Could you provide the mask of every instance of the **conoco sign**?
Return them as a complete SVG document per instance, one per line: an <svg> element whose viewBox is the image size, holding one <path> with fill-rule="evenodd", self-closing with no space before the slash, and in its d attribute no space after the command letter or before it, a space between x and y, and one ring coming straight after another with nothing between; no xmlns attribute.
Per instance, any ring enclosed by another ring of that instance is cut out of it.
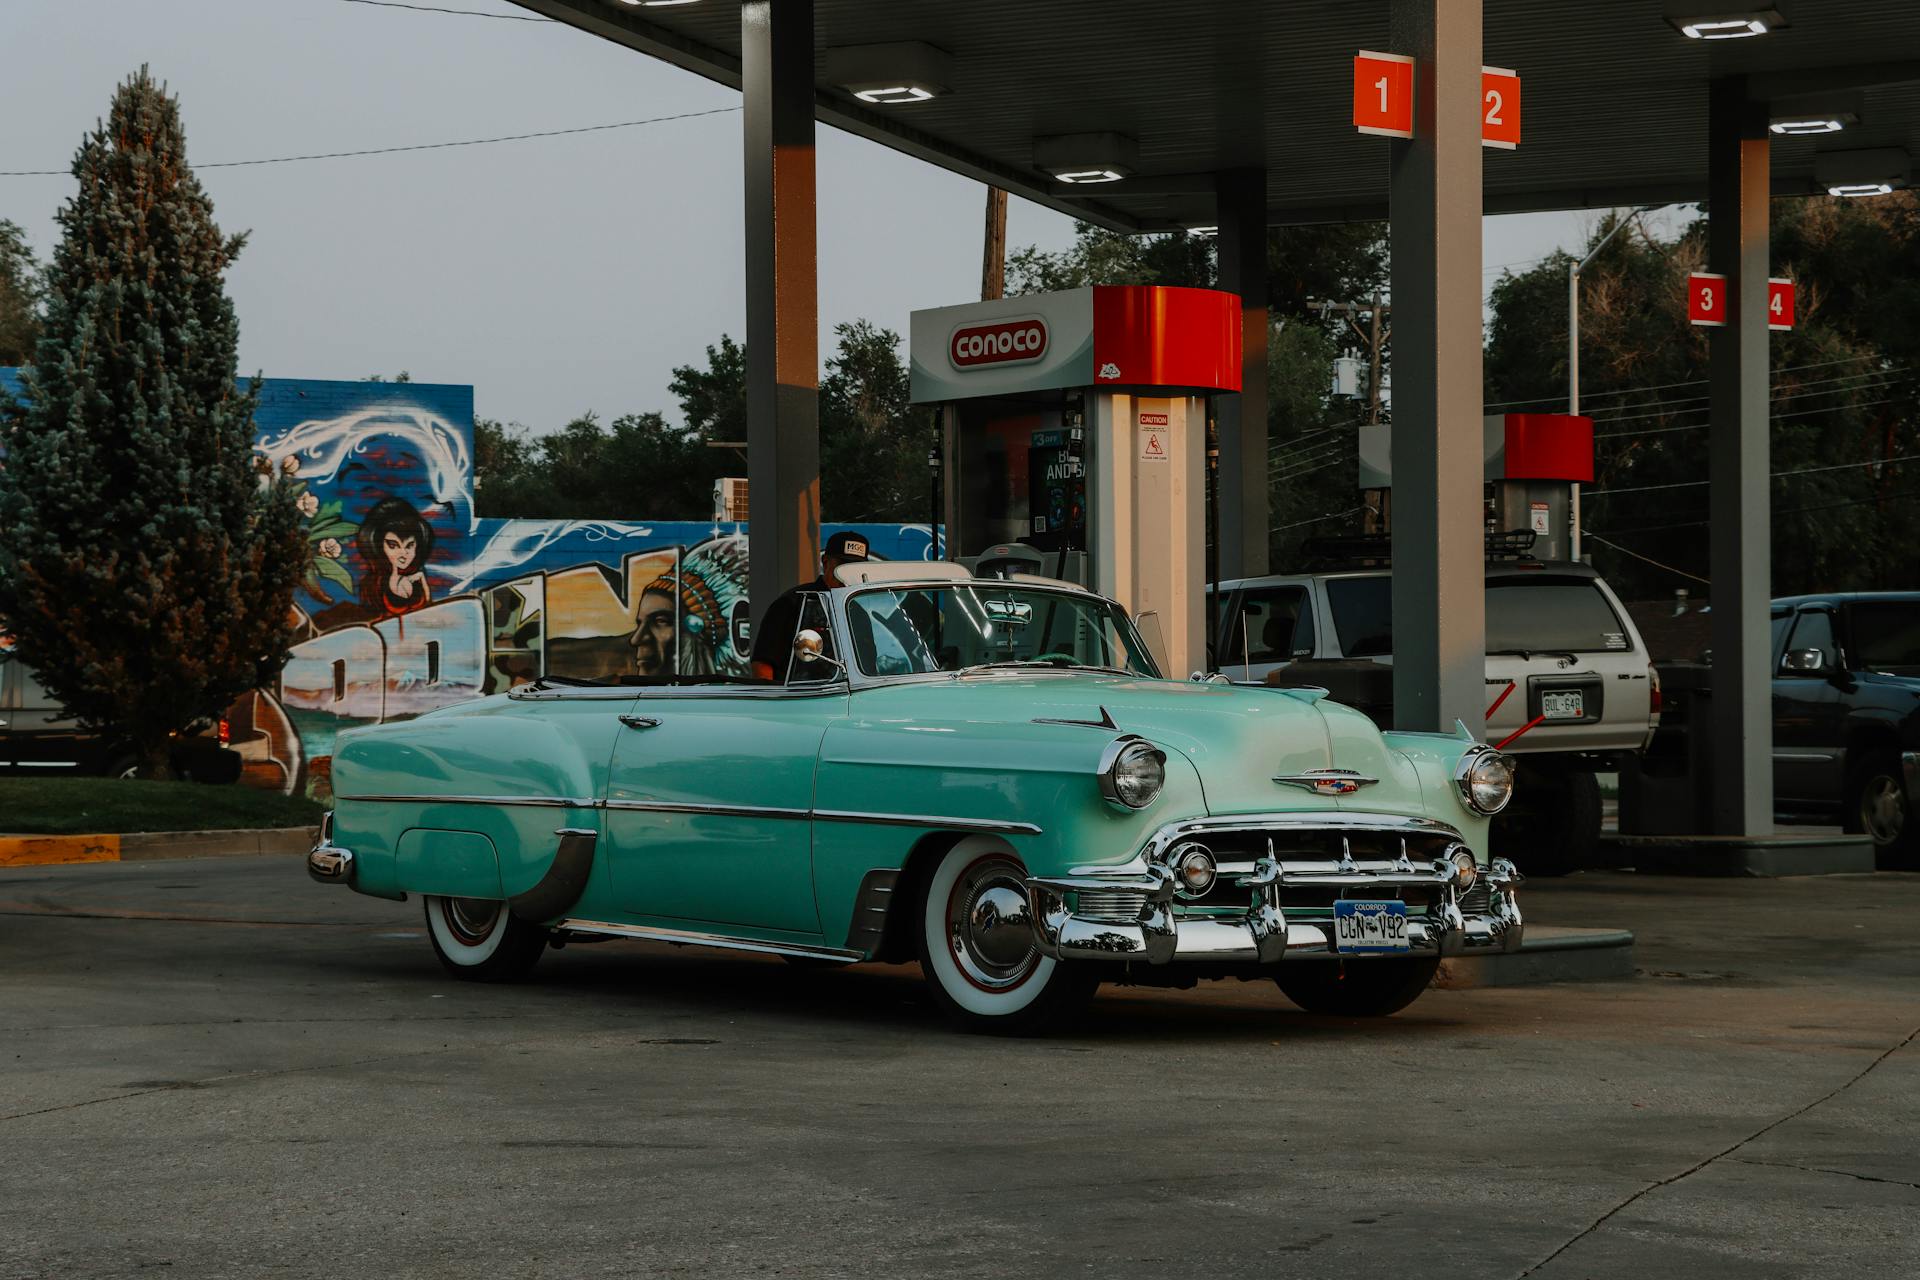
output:
<svg viewBox="0 0 1920 1280"><path fill-rule="evenodd" d="M1044 356L1049 341L1046 322L1037 315L1010 320L964 325L954 330L947 345L950 362L957 369L1035 361Z"/></svg>

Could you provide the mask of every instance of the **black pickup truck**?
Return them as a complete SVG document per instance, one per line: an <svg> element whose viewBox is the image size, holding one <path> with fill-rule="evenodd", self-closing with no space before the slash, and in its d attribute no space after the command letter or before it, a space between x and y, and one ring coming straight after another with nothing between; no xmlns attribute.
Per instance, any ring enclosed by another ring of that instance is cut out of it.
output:
<svg viewBox="0 0 1920 1280"><path fill-rule="evenodd" d="M1782 818L1838 819L1847 831L1871 836L1885 866L1913 866L1920 857L1920 591L1813 595L1777 599L1772 604L1774 806Z"/></svg>

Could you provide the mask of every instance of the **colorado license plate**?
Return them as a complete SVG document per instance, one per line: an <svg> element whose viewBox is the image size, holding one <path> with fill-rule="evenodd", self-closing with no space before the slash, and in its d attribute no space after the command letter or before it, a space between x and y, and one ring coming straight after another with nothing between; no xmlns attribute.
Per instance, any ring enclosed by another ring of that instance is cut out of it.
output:
<svg viewBox="0 0 1920 1280"><path fill-rule="evenodd" d="M1543 692L1541 696L1542 716L1547 720L1576 719L1584 718L1584 696L1582 690Z"/></svg>
<svg viewBox="0 0 1920 1280"><path fill-rule="evenodd" d="M1409 950L1405 905L1398 901L1341 900L1334 903L1335 946L1339 952L1394 952Z"/></svg>

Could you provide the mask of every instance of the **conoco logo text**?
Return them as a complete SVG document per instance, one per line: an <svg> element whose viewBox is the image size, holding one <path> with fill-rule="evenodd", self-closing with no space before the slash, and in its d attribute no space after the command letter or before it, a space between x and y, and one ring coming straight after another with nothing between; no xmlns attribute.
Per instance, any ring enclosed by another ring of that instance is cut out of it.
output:
<svg viewBox="0 0 1920 1280"><path fill-rule="evenodd" d="M1021 319L965 326L955 330L949 342L949 354L952 365L961 369L987 365L1033 361L1042 357L1047 349L1048 336L1045 322L1036 316Z"/></svg>

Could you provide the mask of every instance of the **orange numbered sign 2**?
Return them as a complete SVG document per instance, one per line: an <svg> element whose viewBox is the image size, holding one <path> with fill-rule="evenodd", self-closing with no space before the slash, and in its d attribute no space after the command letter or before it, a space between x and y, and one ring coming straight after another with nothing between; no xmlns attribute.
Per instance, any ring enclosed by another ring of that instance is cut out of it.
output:
<svg viewBox="0 0 1920 1280"><path fill-rule="evenodd" d="M1518 72L1500 68L1482 67L1482 145L1504 149L1516 149L1520 142L1521 128L1521 82Z"/></svg>
<svg viewBox="0 0 1920 1280"><path fill-rule="evenodd" d="M1360 133L1402 138L1413 138L1414 104L1414 60L1406 55L1361 51L1354 59L1353 95L1353 124Z"/></svg>
<svg viewBox="0 0 1920 1280"><path fill-rule="evenodd" d="M1718 327L1728 324L1729 297L1726 276L1718 274L1694 273L1689 275L1687 283L1688 297L1688 318L1691 324Z"/></svg>

